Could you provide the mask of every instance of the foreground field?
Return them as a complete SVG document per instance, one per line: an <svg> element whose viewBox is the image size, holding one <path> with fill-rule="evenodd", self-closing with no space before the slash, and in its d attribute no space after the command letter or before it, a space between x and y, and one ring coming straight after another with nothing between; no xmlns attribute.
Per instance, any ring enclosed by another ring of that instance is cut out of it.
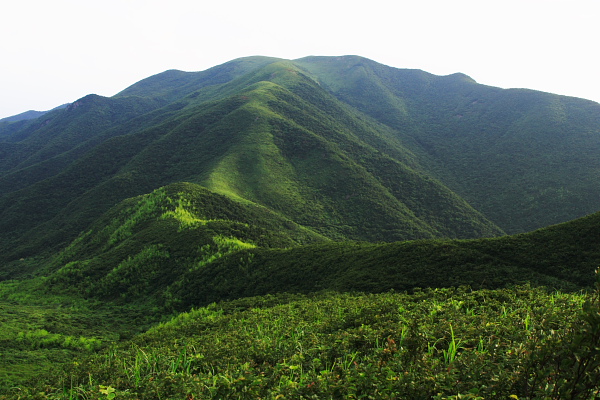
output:
<svg viewBox="0 0 600 400"><path fill-rule="evenodd" d="M414 293L354 294L322 293L310 296L283 295L249 298L215 304L184 313L141 334L63 364L62 370L6 390L0 399L200 399L239 398L250 399L315 398L427 399L462 398L595 398L599 395L600 367L600 318L597 295L549 293L541 289L522 286L509 289L475 291L465 288L418 290Z"/></svg>

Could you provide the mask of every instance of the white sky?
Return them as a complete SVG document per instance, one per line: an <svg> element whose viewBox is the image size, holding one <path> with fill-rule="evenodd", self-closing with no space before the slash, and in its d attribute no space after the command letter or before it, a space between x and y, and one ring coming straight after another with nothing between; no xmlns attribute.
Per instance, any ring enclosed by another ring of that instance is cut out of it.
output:
<svg viewBox="0 0 600 400"><path fill-rule="evenodd" d="M167 0L12 0L0 4L0 118L20 113L31 109L44 111L92 93L110 97L139 80L168 69L200 71L239 57L261 55L292 59L312 55L360 55L397 68L416 68L440 75L463 72L482 84L503 87L523 87L600 101L600 34L600 0L381 0L359 1L297 0Z"/></svg>

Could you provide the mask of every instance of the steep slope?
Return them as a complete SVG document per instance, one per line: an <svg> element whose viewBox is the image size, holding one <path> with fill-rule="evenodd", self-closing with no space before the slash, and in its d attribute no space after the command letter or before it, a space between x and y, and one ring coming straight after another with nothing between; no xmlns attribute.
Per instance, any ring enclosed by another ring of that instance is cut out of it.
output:
<svg viewBox="0 0 600 400"><path fill-rule="evenodd" d="M348 226L341 231L343 237L371 240L395 240L406 237L431 236L470 237L496 234L500 232L463 201L437 182L429 179L413 168L419 168L412 154L396 143L396 159L382 155L378 149L386 146L388 142L379 126L361 120L327 94L312 81L288 63L279 63L265 68L263 73L254 79L258 82L242 95L248 102L241 108L246 114L241 122L250 131L238 144L233 146L204 183L210 188L253 200L292 217L296 221L316 228L333 237L338 236L341 230L336 221ZM331 230L325 225L334 225ZM269 81L262 80L268 75Z"/></svg>
<svg viewBox="0 0 600 400"><path fill-rule="evenodd" d="M360 57L310 57L294 61L318 79L321 84L342 100L412 139L404 141L421 159L428 172L433 174L508 233L522 232L577 218L598 210L597 199L600 193L595 183L600 166L600 159L596 156L600 150L600 105L591 101L522 89L503 90L478 84L463 73L440 77L422 71L391 68Z"/></svg>

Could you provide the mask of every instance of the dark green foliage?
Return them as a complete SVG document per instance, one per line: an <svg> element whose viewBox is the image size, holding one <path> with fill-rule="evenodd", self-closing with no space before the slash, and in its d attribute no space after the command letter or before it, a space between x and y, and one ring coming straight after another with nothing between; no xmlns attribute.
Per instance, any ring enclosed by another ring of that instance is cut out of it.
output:
<svg viewBox="0 0 600 400"><path fill-rule="evenodd" d="M47 111L40 111L30 110L19 114L4 118L0 119L0 136L7 135L12 129L10 128L16 128L16 126L22 126L23 122L21 121L28 121L26 120L36 119L49 112L65 108L70 104L68 103L56 107L51 110ZM16 122L22 122L19 124L13 124ZM11 124L14 127L10 127Z"/></svg>
<svg viewBox="0 0 600 400"><path fill-rule="evenodd" d="M124 301L144 301L158 306L180 310L217 301L282 292L308 293L323 290L381 292L392 289L410 291L416 287L450 287L467 284L474 288L497 288L526 283L564 290L576 290L592 286L594 270L600 261L597 239L600 235L599 214L525 234L477 240L425 240L385 243L329 242L315 232L293 223L262 207L246 202L238 202L194 184L187 183L167 186L150 194L125 201L113 209L54 258L43 271L51 274L46 288L54 293L70 291L90 297Z"/></svg>
<svg viewBox="0 0 600 400"><path fill-rule="evenodd" d="M26 128L3 137L0 143L0 148L6 144L18 144L20 151L7 153L7 157L3 157L0 166L2 175L29 168L34 168L38 164L50 161L53 157L60 156L65 159L64 153L68 153L84 143L91 142L98 143L97 137L102 135L105 130L124 123L133 118L157 108L162 103L140 98L131 98L114 100L95 95L89 95L71 104L64 109L51 112L40 118L26 125ZM8 185L4 188L14 190L36 182L29 180L20 186ZM103 136L101 140L106 140L107 136ZM69 164L63 163L62 168ZM72 160L73 155L67 158ZM41 175L40 180L45 177Z"/></svg>
<svg viewBox="0 0 600 400"><path fill-rule="evenodd" d="M71 362L75 358L96 351L120 340L124 340L147 329L158 318L151 310L108 306L95 302L85 301L80 298L62 295L56 296L44 296L42 289L46 282L42 278L36 280L3 282L0 286L0 399L8 389L22 385L25 380L38 376L43 372L54 373L59 365Z"/></svg>
<svg viewBox="0 0 600 400"><path fill-rule="evenodd" d="M600 235L600 213L586 218L525 234L500 238L463 241L425 240L386 244L332 243L273 250L252 249L246 251L247 256L241 254L221 259L201 271L193 271L185 275L169 289L170 297L179 299L184 307L227 299L286 291L306 293L322 290L382 292L392 289L409 291L416 287L449 287L466 284L476 288L497 288L529 282L533 284L563 290L574 290L593 287L593 273L600 260L597 239ZM239 260L250 256L252 261L247 266Z"/></svg>
<svg viewBox="0 0 600 400"><path fill-rule="evenodd" d="M29 120L38 118L46 113L47 112L41 111L30 110L13 116L7 117L0 119L0 124L11 122L13 122Z"/></svg>
<svg viewBox="0 0 600 400"><path fill-rule="evenodd" d="M598 210L592 187L600 161L596 155L600 149L599 125L600 121L600 105L590 101L521 89L503 90L476 84L473 80L462 74L439 77L421 71L390 68L360 57L309 57L295 62L311 72L321 84L344 101L396 130L408 148L418 155L425 168L508 233L522 232L577 218Z"/></svg>

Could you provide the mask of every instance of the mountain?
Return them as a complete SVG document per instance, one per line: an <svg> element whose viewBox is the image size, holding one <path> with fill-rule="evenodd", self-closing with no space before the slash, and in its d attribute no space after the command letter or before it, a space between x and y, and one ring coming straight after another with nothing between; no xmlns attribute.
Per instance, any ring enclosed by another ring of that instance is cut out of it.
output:
<svg viewBox="0 0 600 400"><path fill-rule="evenodd" d="M45 114L47 111L46 112L31 110L12 116L0 119L0 123L5 122L14 122L18 121L25 120L35 119Z"/></svg>
<svg viewBox="0 0 600 400"><path fill-rule="evenodd" d="M505 90L480 85L465 75L436 76L422 71L391 68L359 56L311 57L291 61L264 57L241 58L201 72L168 71L138 82L110 99L90 94L62 110L53 111L35 120L0 125L0 246L3 261L10 261L60 249L116 203L176 182L192 182L236 200L253 202L322 236L335 240L391 241L425 238L475 238L522 232L577 218L597 211L598 189L594 178L600 162L595 155L600 145L600 105L592 102L527 90Z"/></svg>
<svg viewBox="0 0 600 400"><path fill-rule="evenodd" d="M310 57L297 62L317 76L321 84L343 101L410 137L432 162L427 169L508 233L523 232L580 217L598 210L597 202L598 192L593 188L600 162L595 155L600 149L600 105L592 101L523 89L501 89L478 84L466 75L460 74L439 77L416 70L398 70L358 57Z"/></svg>

